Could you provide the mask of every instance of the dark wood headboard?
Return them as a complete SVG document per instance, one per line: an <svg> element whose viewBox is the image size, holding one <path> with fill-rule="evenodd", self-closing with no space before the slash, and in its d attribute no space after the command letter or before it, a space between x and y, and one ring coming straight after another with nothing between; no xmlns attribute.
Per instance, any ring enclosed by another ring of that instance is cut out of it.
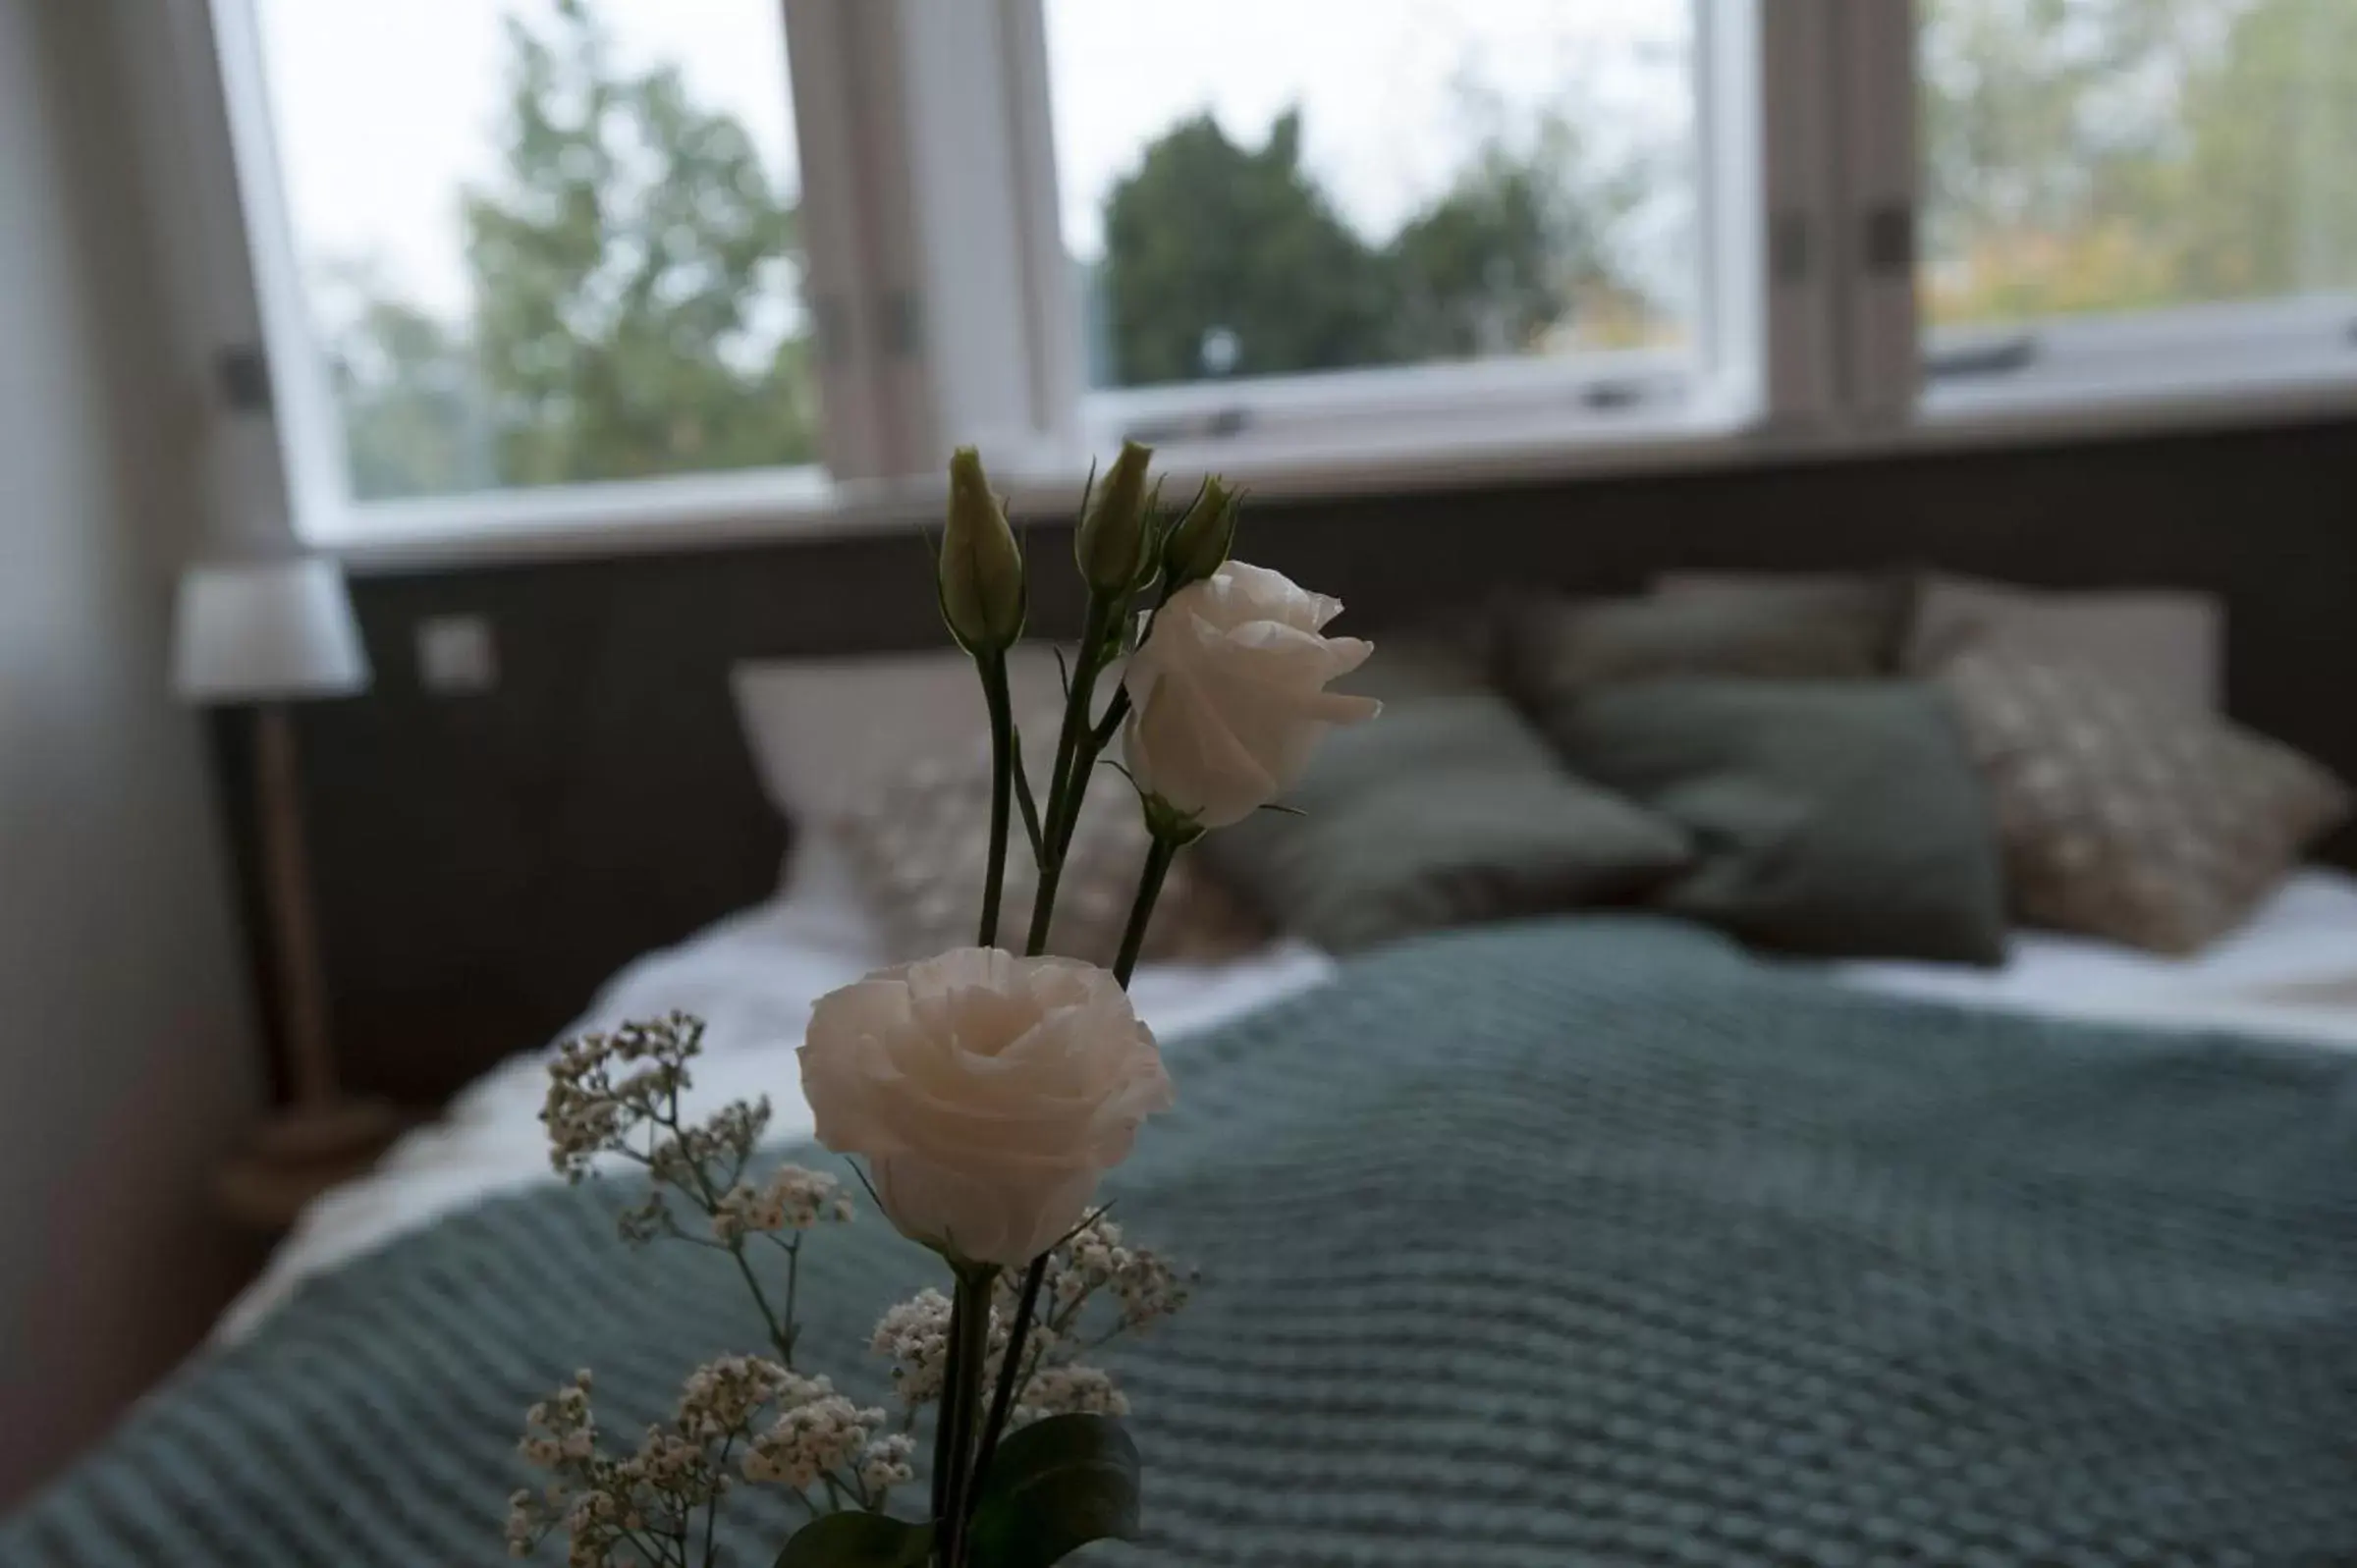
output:
<svg viewBox="0 0 2357 1568"><path fill-rule="evenodd" d="M439 1099L506 1054L546 1042L619 966L774 890L788 835L760 795L733 712L728 668L741 659L937 646L922 547L911 534L367 576L354 590L378 680L366 698L300 709L311 838L339 1049L354 1084L420 1104ZM2213 434L1747 468L1255 509L1247 522L1249 554L1345 600L1351 629L1376 629L1507 579L1603 591L1632 590L1669 567L1810 570L1930 565L2042 585L2190 585L2223 594L2230 610L2229 705L2237 717L2357 776L2357 421ZM500 684L485 694L447 698L420 690L411 639L418 621L457 612L487 616L497 638ZM244 728L230 715L216 730L226 802L246 800ZM1050 592L1035 612L1042 630L1076 620L1076 603ZM1067 549L1064 530L1043 524L1029 534L1036 553ZM2357 837L2344 836L2329 852L2357 864Z"/></svg>

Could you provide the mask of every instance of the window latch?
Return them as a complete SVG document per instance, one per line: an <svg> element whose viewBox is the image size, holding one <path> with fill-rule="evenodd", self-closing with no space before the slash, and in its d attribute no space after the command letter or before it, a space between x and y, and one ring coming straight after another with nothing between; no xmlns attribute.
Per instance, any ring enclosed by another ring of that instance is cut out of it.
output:
<svg viewBox="0 0 2357 1568"><path fill-rule="evenodd" d="M1915 266L1915 224L1912 206L1900 200L1871 204L1863 213L1861 260L1867 275L1883 278L1911 280Z"/></svg>
<svg viewBox="0 0 2357 1568"><path fill-rule="evenodd" d="M1124 429L1122 438L1147 445L1160 445L1197 441L1230 439L1242 433L1254 423L1251 409L1240 406L1231 406L1209 410L1201 414L1141 421Z"/></svg>
<svg viewBox="0 0 2357 1568"><path fill-rule="evenodd" d="M1811 228L1808 213L1795 210L1782 210L1775 214L1769 227L1769 268L1772 279L1780 287L1796 288L1807 284L1811 270Z"/></svg>
<svg viewBox="0 0 2357 1568"><path fill-rule="evenodd" d="M2040 358L2041 345L2036 333L2023 331L1957 343L1932 349L1924 357L1924 372L1930 380L1948 381L2012 375L2028 369Z"/></svg>
<svg viewBox="0 0 2357 1568"><path fill-rule="evenodd" d="M1644 382L1624 379L1595 382L1581 390L1579 400L1584 408L1594 412L1607 413L1622 411L1645 405L1649 400L1649 390Z"/></svg>
<svg viewBox="0 0 2357 1568"><path fill-rule="evenodd" d="M880 342L886 354L897 359L920 360L925 352L924 337L923 300L913 288L894 288L886 291L878 305Z"/></svg>
<svg viewBox="0 0 2357 1568"><path fill-rule="evenodd" d="M218 390L225 406L234 413L249 416L268 415L273 404L270 372L266 355L259 346L250 343L223 347L215 355L214 372Z"/></svg>

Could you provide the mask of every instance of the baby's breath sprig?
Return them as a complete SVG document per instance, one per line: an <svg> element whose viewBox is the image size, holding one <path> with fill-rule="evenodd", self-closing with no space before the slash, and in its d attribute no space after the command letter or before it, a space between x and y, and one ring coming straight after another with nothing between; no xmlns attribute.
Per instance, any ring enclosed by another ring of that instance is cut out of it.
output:
<svg viewBox="0 0 2357 1568"><path fill-rule="evenodd" d="M880 1513L894 1487L910 1480L910 1439L884 1432L885 1411L855 1406L824 1378L804 1378L764 1357L725 1357L700 1367L685 1381L673 1421L647 1428L635 1452L620 1459L601 1452L591 1401L592 1376L585 1371L530 1411L520 1453L551 1477L542 1491L520 1490L512 1496L507 1536L512 1554L528 1555L553 1532L567 1536L570 1564L613 1568L661 1565L710 1562L719 1507L738 1480L782 1487L815 1517L845 1503ZM823 1488L825 1504L809 1494Z"/></svg>
<svg viewBox="0 0 2357 1568"><path fill-rule="evenodd" d="M1126 1414L1127 1402L1111 1374L1078 1359L1124 1333L1139 1332L1184 1306L1188 1281L1156 1253L1124 1245L1119 1225L1099 1214L1048 1254L1039 1312L1023 1336L1020 1377L1013 1388L1009 1424L1015 1427L1062 1413ZM891 1360L894 1388L902 1403L904 1432L941 1395L948 1360L952 1301L941 1290L929 1288L890 1308L877 1323L869 1348ZM1003 1274L994 1289L985 1362L986 1380L995 1384L1000 1377L1023 1286L1019 1277Z"/></svg>
<svg viewBox="0 0 2357 1568"><path fill-rule="evenodd" d="M540 1117L549 1134L551 1162L557 1172L575 1183L590 1172L593 1161L601 1154L627 1152L629 1136L668 1111L675 1119L680 1094L692 1084L687 1064L700 1053L703 1024L688 1014L675 1012L661 1019L627 1022L611 1033L589 1033L562 1043L549 1069L549 1088Z"/></svg>
<svg viewBox="0 0 2357 1568"><path fill-rule="evenodd" d="M646 1198L617 1215L620 1234L634 1245L663 1236L724 1251L732 1257L766 1324L772 1345L787 1368L793 1365L801 1234L821 1223L849 1222L854 1210L837 1177L795 1165L781 1165L756 1186L745 1178L772 1116L769 1099L730 1102L701 1123L684 1120L680 1098L692 1084L690 1064L701 1052L704 1024L689 1014L675 1012L658 1020L626 1023L611 1033L586 1033L560 1046L540 1118L549 1131L552 1165L572 1183L593 1174L602 1156L644 1167L652 1180ZM761 1237L787 1254L784 1311L775 1310L746 1254L752 1239ZM700 1226L684 1225L671 1208L675 1197L703 1217Z"/></svg>
<svg viewBox="0 0 2357 1568"><path fill-rule="evenodd" d="M562 1529L577 1568L715 1568L715 1520L723 1494L743 1479L782 1487L811 1513L779 1561L924 1563L953 1568L1138 1535L1140 1456L1119 1422L1128 1403L1112 1375L1084 1358L1121 1334L1141 1332L1184 1304L1187 1280L1084 1204L1145 1117L1169 1107L1172 1085L1125 993L1174 855L1202 831L1267 805L1298 772L1319 730L1373 715L1376 704L1324 689L1367 656L1364 643L1319 636L1340 604L1232 559L1237 497L1212 478L1179 517L1162 508L1147 447L1128 442L1099 487L1093 466L1072 547L1086 594L1077 653L1068 668L1053 766L1034 792L1013 720L1008 656L1023 632L1030 600L1024 552L971 449L953 459L949 519L935 563L943 620L976 665L993 734L990 838L976 946L876 974L818 1000L799 1054L804 1094L826 1147L875 1162L877 1207L951 1265L956 1294L930 1289L885 1313L870 1342L892 1364L899 1429L795 1365L799 1249L808 1232L853 1213L840 1179L795 1165L756 1170L769 1102L738 1102L695 1123L681 1113L705 1026L683 1013L567 1042L554 1064L544 1110L553 1166L573 1182L617 1160L647 1172L647 1192L618 1217L628 1241L676 1240L729 1255L768 1326L773 1355L714 1361L690 1378L676 1414L624 1458L600 1452L586 1375L532 1410L522 1451L552 1476L543 1495L518 1493L509 1537L521 1554ZM1154 842L1111 971L1043 958L1060 882L1095 768L1118 738ZM1004 863L1016 809L1039 876L1020 958L1000 939ZM932 1497L918 1520L886 1512L892 1490L910 1480L920 1412L934 1410ZM786 1251L784 1312L775 1311L748 1255L764 1244ZM893 1070L904 1046L957 1064L934 1079ZM1027 1054L975 1045L963 1020L985 1020L994 1039L1041 1033ZM878 1033L879 1002L896 989L908 1001L906 1028ZM1293 639L1277 650L1253 629L1266 622ZM1101 676L1115 687L1101 714L1093 697Z"/></svg>

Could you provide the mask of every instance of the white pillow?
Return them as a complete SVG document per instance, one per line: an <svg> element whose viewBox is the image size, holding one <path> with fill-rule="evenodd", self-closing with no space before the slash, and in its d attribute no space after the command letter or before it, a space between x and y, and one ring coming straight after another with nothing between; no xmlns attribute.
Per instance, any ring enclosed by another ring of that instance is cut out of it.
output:
<svg viewBox="0 0 2357 1568"><path fill-rule="evenodd" d="M955 648L933 653L752 662L734 666L731 678L740 724L767 796L792 825L820 829L875 787L929 756L967 750L987 743L988 720L972 662ZM1061 683L1055 656L1049 644L1024 644L1010 654L1013 705L1017 713L1059 703Z"/></svg>

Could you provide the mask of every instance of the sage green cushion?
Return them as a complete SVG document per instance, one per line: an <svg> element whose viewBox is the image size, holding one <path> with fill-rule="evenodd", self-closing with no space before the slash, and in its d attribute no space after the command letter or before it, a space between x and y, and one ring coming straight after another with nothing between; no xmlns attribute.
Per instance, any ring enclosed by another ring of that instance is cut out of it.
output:
<svg viewBox="0 0 2357 1568"><path fill-rule="evenodd" d="M1682 826L1693 838L1697 863L1656 892L1656 906L1714 925L1761 946L1816 955L1906 957L1989 964L2002 961L2006 926L2000 842L1983 786L1949 708L1931 687L1899 681L1665 681L1610 688L1556 710L1546 729L1569 767Z"/></svg>
<svg viewBox="0 0 2357 1568"><path fill-rule="evenodd" d="M1776 585L1628 599L1584 600L1556 596L1526 601L1507 613L1503 650L1507 684L1518 701L1542 719L1554 707L1612 685L1662 679L1721 678L1794 679L1873 679L1890 673L1897 589L1868 582L1821 587Z"/></svg>
<svg viewBox="0 0 2357 1568"><path fill-rule="evenodd" d="M1543 741L1501 696L1479 692L1412 698L1388 707L1377 719L1328 734L1305 779L1286 801L1301 815L1263 812L1206 837L1198 847L1218 874L1274 921L1334 951L1349 951L1436 928L1633 898L1689 863L1685 836L1672 825L1567 773Z"/></svg>
<svg viewBox="0 0 2357 1568"><path fill-rule="evenodd" d="M1653 587L1657 598L1713 605L1737 615L1792 615L1844 624L1848 638L1870 639L1878 673L1894 676L1915 673L1906 661L1922 586L1913 575L1893 571L1868 574L1674 571L1658 576Z"/></svg>

